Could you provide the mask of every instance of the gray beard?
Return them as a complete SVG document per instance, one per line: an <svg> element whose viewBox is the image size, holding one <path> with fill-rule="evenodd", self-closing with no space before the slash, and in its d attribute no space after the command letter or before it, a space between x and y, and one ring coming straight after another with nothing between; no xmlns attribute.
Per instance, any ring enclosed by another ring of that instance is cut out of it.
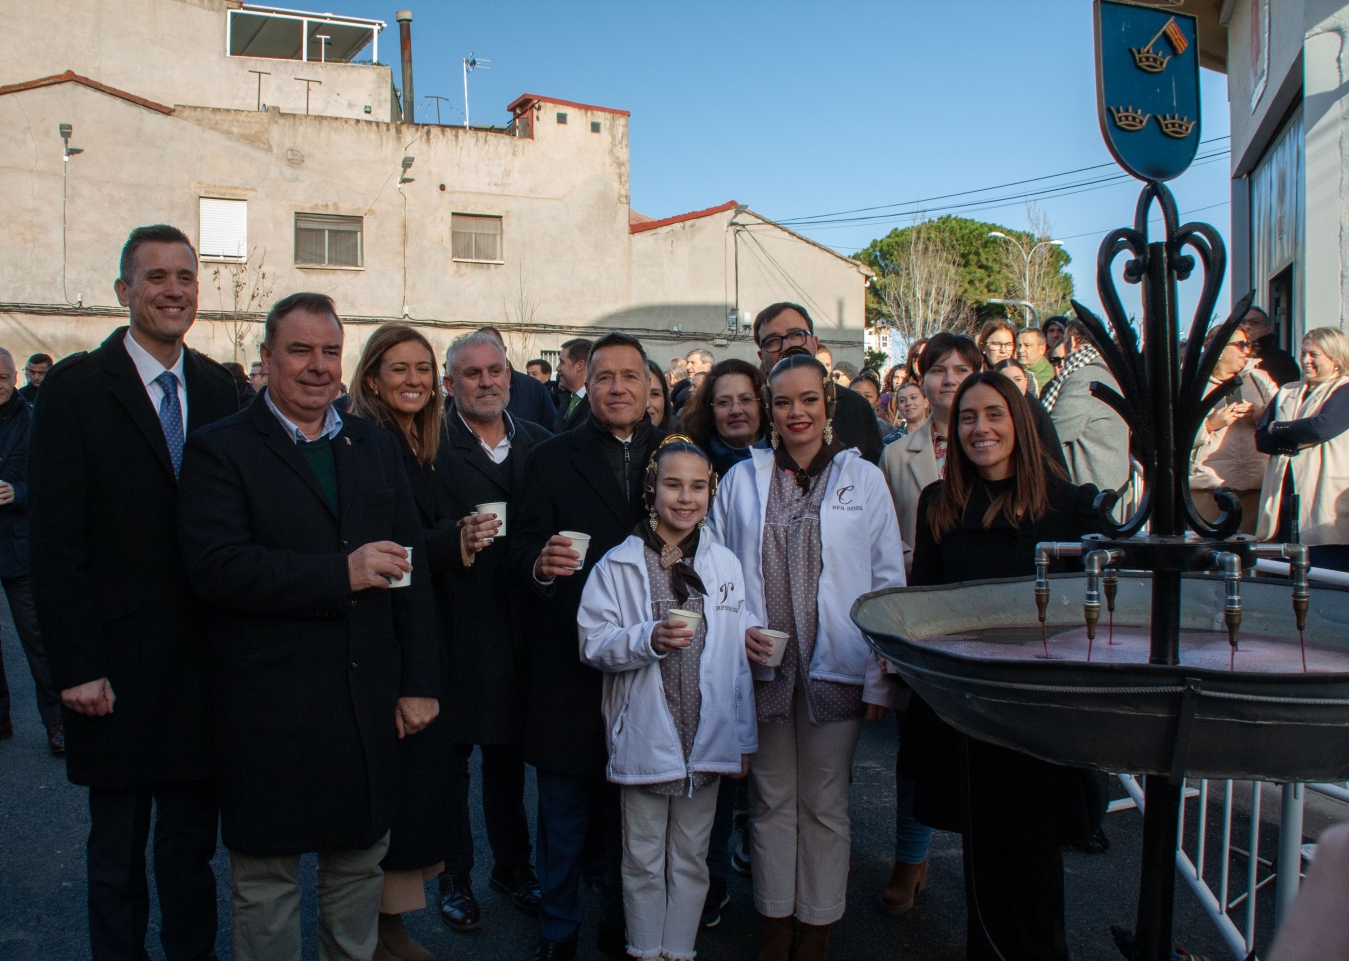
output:
<svg viewBox="0 0 1349 961"><path fill-rule="evenodd" d="M465 398L458 402L459 408L467 418L481 422L489 422L497 420L505 409L508 403L508 398L504 395L499 395L494 399L499 402L491 406L479 406L476 398Z"/></svg>

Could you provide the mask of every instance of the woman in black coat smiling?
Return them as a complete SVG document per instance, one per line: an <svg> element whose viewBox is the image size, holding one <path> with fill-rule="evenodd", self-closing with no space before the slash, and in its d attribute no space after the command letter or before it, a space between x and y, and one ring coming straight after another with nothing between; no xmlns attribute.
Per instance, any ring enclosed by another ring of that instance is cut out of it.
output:
<svg viewBox="0 0 1349 961"><path fill-rule="evenodd" d="M1083 844L1094 834L1105 812L1106 782L1103 774L1048 763L1010 750L961 737L915 694L911 700L901 752L901 768L916 784L915 817L931 827L963 833L967 866L967 957L981 961L998 957L988 943L990 937L1006 961L1066 959L1062 846ZM949 446L944 479L926 487L919 498L911 586L1034 574L1034 545L1041 541L1074 541L1096 529L1092 507L1096 487L1071 485L1052 461L1046 463L1025 395L1002 373L986 372L965 379L952 404L958 442ZM968 815L965 811L965 752L968 756Z"/></svg>
<svg viewBox="0 0 1349 961"><path fill-rule="evenodd" d="M386 428L398 441L423 530L423 556L412 557L415 576L428 578L436 587L440 620L436 627L436 638L444 639L445 572L458 561L463 532L450 514L434 472L443 418L437 365L431 346L419 332L409 326L392 324L380 327L367 342L353 377L348 412ZM451 850L451 816L453 739L444 703L439 716L416 737L401 740L402 757L399 802L387 853L382 863L385 875L379 920L379 942L389 954L401 958L431 957L406 934L401 914L426 907L423 881L437 875ZM441 674L447 661L442 639ZM442 678L442 692L449 692L448 679Z"/></svg>

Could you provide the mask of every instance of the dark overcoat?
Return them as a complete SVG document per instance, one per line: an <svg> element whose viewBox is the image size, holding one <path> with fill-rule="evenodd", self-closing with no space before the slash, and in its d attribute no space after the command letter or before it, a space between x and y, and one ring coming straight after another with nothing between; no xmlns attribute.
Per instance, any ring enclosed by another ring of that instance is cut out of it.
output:
<svg viewBox="0 0 1349 961"><path fill-rule="evenodd" d="M608 551L623 541L644 518L643 479L649 456L665 435L659 428L648 428L646 442L630 452L629 497L625 498L600 439L600 428L593 419L535 446L525 464L523 494L512 539L511 560L518 583L536 592L542 603L531 636L530 673L524 751L526 760L541 770L559 774L603 776L607 759L601 711L602 673L580 662L577 618L582 592L595 563ZM569 577L558 577L550 588L542 588L533 580L533 567L548 539L564 529L592 536L582 569Z"/></svg>
<svg viewBox="0 0 1349 961"><path fill-rule="evenodd" d="M99 718L64 712L68 778L77 784L120 789L153 781L202 779L212 776L210 705L206 652L193 619L195 604L181 563L175 501L178 485L158 414L123 343L128 327L115 330L97 350L61 361L48 373L34 418L30 455L30 567L39 623L55 686L61 690L107 677L115 695L114 711ZM226 369L189 349L184 360L188 433L239 410L237 386Z"/></svg>
<svg viewBox="0 0 1349 961"><path fill-rule="evenodd" d="M387 870L412 870L424 868L446 860L452 849L453 792L456 788L454 772L454 740L449 719L451 700L445 625L449 623L448 594L445 588L450 565L463 566L459 554L460 532L437 478L436 463L421 464L401 430L390 430L398 443L422 529L424 544L420 559L414 551L414 569L429 574L436 594L435 640L440 651L441 677L440 713L424 730L401 741L400 785L389 849L381 865Z"/></svg>
<svg viewBox="0 0 1349 961"><path fill-rule="evenodd" d="M223 840L230 849L257 856L368 848L390 830L399 786L400 750L393 716L399 696L438 697L440 668L430 577L417 577L424 537L397 441L388 431L350 416L332 441L339 505L334 513L317 476L266 404L266 391L245 410L189 437L180 476L179 519L184 563L193 588L208 606ZM413 547L414 580L408 588L351 590L346 555L373 540Z"/></svg>
<svg viewBox="0 0 1349 961"><path fill-rule="evenodd" d="M22 394L16 391L5 405L0 405L0 480L11 485L14 492L13 501L0 507L0 578L22 577L29 573L28 552L28 464L31 433L31 407Z"/></svg>
<svg viewBox="0 0 1349 961"><path fill-rule="evenodd" d="M525 373L515 370L511 371L509 401L506 411L518 421L522 420L529 421L551 433L560 425L560 417L550 391L546 385Z"/></svg>
<svg viewBox="0 0 1349 961"><path fill-rule="evenodd" d="M1106 774L1049 763L1003 747L971 739L969 745L970 819L977 832L998 834L1010 843L1085 844L1100 824L1108 800ZM942 480L927 486L919 497L913 566L908 584L918 586L1034 574L1034 546L1041 541L1075 541L1099 528L1091 505L1098 491L1092 485L1075 486L1051 474L1047 477L1050 510L1039 521L1012 527L1000 514L988 529L982 523L991 499L983 489L972 492L963 522L936 542L928 520L928 509L941 490ZM903 733L900 757L901 772L916 783L914 816L921 822L942 830L964 831L959 735L915 694L911 699ZM1067 569L1068 564L1056 561L1055 570Z"/></svg>
<svg viewBox="0 0 1349 961"><path fill-rule="evenodd" d="M561 432L568 432L585 423L589 420L590 410L590 404L588 396L581 397L569 417L566 413L573 395L567 394L558 410L558 418L561 424Z"/></svg>
<svg viewBox="0 0 1349 961"><path fill-rule="evenodd" d="M466 569L457 555L450 562L446 584L451 593L446 712L456 741L463 744L519 744L524 730L529 632L537 605L532 591L520 585L511 570L510 555L526 487L525 464L534 447L551 435L535 423L513 418L510 454L502 465L495 464L452 406L446 420L446 430L438 453L436 476L454 520L470 514L479 503L503 501L507 502L506 534L478 553Z"/></svg>

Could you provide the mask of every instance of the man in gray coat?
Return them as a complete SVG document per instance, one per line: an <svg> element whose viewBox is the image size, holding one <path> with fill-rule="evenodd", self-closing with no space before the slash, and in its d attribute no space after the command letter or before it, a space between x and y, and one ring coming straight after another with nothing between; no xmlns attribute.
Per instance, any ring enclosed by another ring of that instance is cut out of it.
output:
<svg viewBox="0 0 1349 961"><path fill-rule="evenodd" d="M1071 480L1074 484L1093 484L1102 490L1122 488L1129 477L1129 432L1125 423L1108 405L1092 396L1089 386L1096 381L1119 391L1119 386L1093 344L1089 332L1079 321L1070 321L1067 329L1068 354L1058 373L1045 389L1041 399L1050 415L1063 448Z"/></svg>

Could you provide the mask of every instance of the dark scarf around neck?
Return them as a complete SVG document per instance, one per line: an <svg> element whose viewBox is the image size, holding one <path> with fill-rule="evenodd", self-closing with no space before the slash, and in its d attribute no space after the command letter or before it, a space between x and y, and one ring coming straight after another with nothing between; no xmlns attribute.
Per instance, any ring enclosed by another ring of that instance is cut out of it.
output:
<svg viewBox="0 0 1349 961"><path fill-rule="evenodd" d="M636 526L634 532L642 541L645 546L656 552L660 559L662 567L671 571L673 590L678 604L683 605L692 594L707 596L707 590L693 566L693 561L700 539L700 531L697 527L677 545L669 545L653 530L648 522L644 521Z"/></svg>
<svg viewBox="0 0 1349 961"><path fill-rule="evenodd" d="M787 451L785 443L780 441L774 452L775 460L778 467L793 474L795 483L802 491L803 496L808 495L813 479L822 473L837 455L845 449L836 435L831 442L823 445L807 467L801 468Z"/></svg>

